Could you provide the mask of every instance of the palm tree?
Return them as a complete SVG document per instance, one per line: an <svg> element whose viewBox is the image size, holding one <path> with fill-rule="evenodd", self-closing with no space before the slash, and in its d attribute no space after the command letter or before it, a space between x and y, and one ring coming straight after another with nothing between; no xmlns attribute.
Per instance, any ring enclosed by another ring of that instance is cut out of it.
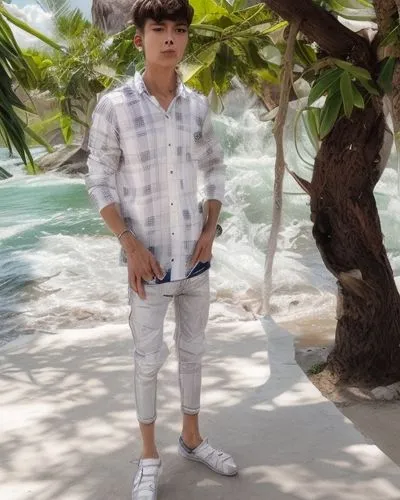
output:
<svg viewBox="0 0 400 500"><path fill-rule="evenodd" d="M0 93L1 97L0 102L0 137L8 149L11 154L14 148L16 150L25 164L30 165L33 169L33 160L26 139L26 133L35 135L21 118L21 114L16 110L25 111L29 111L16 94L12 83L16 80L27 86L34 85L35 79L34 74L16 42L11 30L0 10ZM2 171L2 178L6 177L5 171Z"/></svg>

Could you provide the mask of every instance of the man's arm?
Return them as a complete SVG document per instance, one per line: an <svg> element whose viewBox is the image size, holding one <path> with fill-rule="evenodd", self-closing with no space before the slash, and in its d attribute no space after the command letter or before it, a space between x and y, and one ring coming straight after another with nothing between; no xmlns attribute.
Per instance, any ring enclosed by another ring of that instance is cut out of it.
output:
<svg viewBox="0 0 400 500"><path fill-rule="evenodd" d="M194 267L199 262L209 262L212 257L212 247L216 232L216 228L222 204L219 200L207 200L205 209L207 213L206 220L201 234L194 251L191 262L191 267Z"/></svg>
<svg viewBox="0 0 400 500"><path fill-rule="evenodd" d="M120 163L121 151L119 141L119 133L115 111L112 103L107 95L101 98L94 111L92 119L92 124L90 129L89 142L88 173L85 179L89 195L100 212L105 206L119 202L115 186L115 175L119 169Z"/></svg>
<svg viewBox="0 0 400 500"><path fill-rule="evenodd" d="M115 187L115 175L119 168L121 152L119 142L119 136L115 112L111 102L105 96L99 102L93 115L93 121L90 133L89 144L88 173L86 177L86 184L90 195L97 206L104 221L109 228L118 238L126 254L128 263L128 275L131 288L144 300L145 294L142 279L149 280L155 275L161 279L163 275L159 265L152 254L136 239L133 233L128 230L117 208L118 196Z"/></svg>
<svg viewBox="0 0 400 500"><path fill-rule="evenodd" d="M216 200L224 204L225 188L226 166L224 162L224 154L220 143L215 134L212 123L210 110L209 110L208 103L202 128L202 135L198 145L199 149L198 161L200 171L203 176L203 196L204 200Z"/></svg>
<svg viewBox="0 0 400 500"><path fill-rule="evenodd" d="M100 213L105 222L110 229L118 238L122 247L126 254L128 265L128 275L131 288L144 300L146 297L142 280L152 280L155 275L162 280L163 274L160 266L153 255L135 236L126 226L115 204L110 204L102 209Z"/></svg>
<svg viewBox="0 0 400 500"><path fill-rule="evenodd" d="M196 246L191 262L191 266L195 265L199 262L207 262L211 260L212 256L212 247L216 232L216 228L222 204L224 200L225 182L226 167L224 163L223 152L222 148L215 135L212 125L210 112L208 107L202 130L202 137L200 145L199 168L203 175L204 181L203 189L205 202L204 206L205 218L205 223L201 234Z"/></svg>

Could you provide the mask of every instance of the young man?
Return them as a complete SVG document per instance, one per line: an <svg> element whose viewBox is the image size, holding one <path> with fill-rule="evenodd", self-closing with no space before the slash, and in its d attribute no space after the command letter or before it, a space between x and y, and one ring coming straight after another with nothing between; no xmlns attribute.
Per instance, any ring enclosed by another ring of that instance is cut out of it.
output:
<svg viewBox="0 0 400 500"><path fill-rule="evenodd" d="M133 21L137 29L134 42L137 48L144 51L145 61L144 73L102 97L94 113L90 139L89 173L87 179L89 193L96 203L105 222L118 238L128 270L131 309L130 322L135 348L135 388L136 406L143 444L141 459L133 485L132 498L136 500L155 500L157 495L157 486L161 464L155 441L156 401L157 374L166 358L167 349L163 339L163 324L168 305L174 300L176 321L175 337L178 356L183 424L178 444L180 453L186 458L204 463L215 472L228 476L237 474L237 468L231 456L214 448L201 437L198 420L201 386L201 360L204 349L204 335L209 309L209 270L216 227L224 194L225 169L221 149L213 134L206 98L188 89L179 79L175 69L183 57L188 41L188 31L194 12L187 0L136 0L133 9ZM203 179L203 198L206 202L206 218L198 198L197 172Z"/></svg>

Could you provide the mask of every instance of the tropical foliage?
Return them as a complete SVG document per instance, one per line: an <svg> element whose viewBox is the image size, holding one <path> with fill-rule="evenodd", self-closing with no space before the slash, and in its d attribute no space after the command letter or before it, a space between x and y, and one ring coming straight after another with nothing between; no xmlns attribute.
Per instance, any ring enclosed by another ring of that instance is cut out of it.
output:
<svg viewBox="0 0 400 500"><path fill-rule="evenodd" d="M212 91L217 95L221 95L230 89L232 78L237 77L257 92L261 92L263 81L279 84L279 65L270 61L266 49L273 44L273 36L281 33L287 23L279 20L276 15L267 9L264 4L259 4L246 8L244 1L236 1L231 5L228 1L220 2L213 0L192 0L192 4L195 10L195 14L189 54L182 66L184 78L190 85L198 89L207 95Z"/></svg>
<svg viewBox="0 0 400 500"><path fill-rule="evenodd" d="M29 82L30 85L35 86L35 77L15 40L11 30L0 10L0 120L0 137L11 153L13 146L26 164L33 164L32 157L25 140L25 132L34 134L26 125L17 110L29 111L17 96L13 87L13 78L17 78L20 82Z"/></svg>
<svg viewBox="0 0 400 500"><path fill-rule="evenodd" d="M47 49L30 49L23 54L16 44L4 18L2 16L2 45L6 46L4 36L13 45L14 55L5 82L14 75L26 90L36 89L48 93L59 102L59 111L46 118L47 123L58 122L66 143L71 142L76 122L86 128L89 124L93 100L98 93L108 88L134 68L141 66L141 57L131 44L134 28L130 28L110 38L86 20L78 9L71 10L68 0L37 0L40 6L53 14L55 29L54 39L50 39L9 14L3 6L0 13L14 24L41 39L46 45ZM215 109L221 109L220 101L214 97L222 95L230 89L235 76L261 96L265 85L280 85L280 55L285 50L284 30L288 24L261 3L246 8L246 0L191 0L195 10L188 56L182 65L182 73L186 82L207 95L212 94ZM382 63L381 72L376 82L365 69L355 67L344 61L319 57L318 48L299 36L296 45L295 57L296 67L294 79L305 79L312 87L305 113L308 130L312 133L313 143L318 143L329 134L335 122L342 116L350 116L354 107L363 108L366 100L382 91L389 92L396 59L388 56ZM373 19L374 9L370 0L326 0L317 2L336 15L354 19ZM398 42L400 35L399 23L394 23L389 35L380 44L385 45ZM17 105L15 100L7 99L8 106ZM321 97L325 98L324 104L317 100ZM19 108L25 109L20 101Z"/></svg>
<svg viewBox="0 0 400 500"><path fill-rule="evenodd" d="M23 73L18 69L13 73L26 91L36 90L53 99L59 110L40 120L30 117L32 128L39 131L43 128L57 125L62 132L66 143L71 143L75 131L82 129L76 127L77 123L87 129L90 123L90 116L96 96L129 72L129 67L134 59L134 51L130 38L132 29L120 34L109 40L105 34L86 20L79 9L71 10L67 0L41 0L40 4L42 8L51 12L54 20L54 39L49 38L13 16L4 7L1 11L9 22L35 36L45 44L39 49L19 50L19 58L23 61L29 73Z"/></svg>

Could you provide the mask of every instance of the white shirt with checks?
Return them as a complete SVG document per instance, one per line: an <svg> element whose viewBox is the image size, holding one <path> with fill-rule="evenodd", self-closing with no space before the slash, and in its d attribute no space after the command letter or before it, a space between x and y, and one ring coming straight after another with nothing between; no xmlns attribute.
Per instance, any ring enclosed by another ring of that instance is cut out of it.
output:
<svg viewBox="0 0 400 500"><path fill-rule="evenodd" d="M99 210L112 203L117 204L125 224L153 254L172 281L183 279L188 276L190 259L203 226L202 204L200 200L214 199L224 202L225 169L222 149L213 132L207 99L179 83L176 96L166 112L148 92L140 74L136 73L134 78L101 98L94 112L89 142L88 174L86 180L89 193Z"/></svg>

